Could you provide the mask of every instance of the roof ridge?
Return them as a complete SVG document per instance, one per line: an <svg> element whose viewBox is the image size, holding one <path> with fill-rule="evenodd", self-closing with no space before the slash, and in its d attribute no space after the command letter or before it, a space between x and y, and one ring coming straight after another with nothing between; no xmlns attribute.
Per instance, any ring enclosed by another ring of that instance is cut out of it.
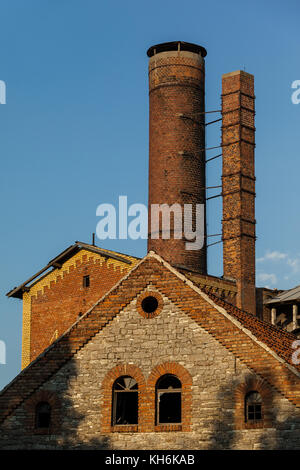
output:
<svg viewBox="0 0 300 470"><path fill-rule="evenodd" d="M121 252L114 250L112 250L88 243L79 241L75 241L75 245L76 244L89 247L98 249L108 253L114 253L123 256L131 258L134 258L139 260L142 259L144 259L133 255Z"/></svg>

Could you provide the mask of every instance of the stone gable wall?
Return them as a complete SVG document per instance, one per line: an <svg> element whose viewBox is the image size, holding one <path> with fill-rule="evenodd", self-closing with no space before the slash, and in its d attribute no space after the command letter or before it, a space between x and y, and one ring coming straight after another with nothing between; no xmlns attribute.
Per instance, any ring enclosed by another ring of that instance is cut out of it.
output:
<svg viewBox="0 0 300 470"><path fill-rule="evenodd" d="M137 297L109 324L81 349L78 353L35 393L55 394L62 418L57 421L52 435L39 435L34 432L32 420L28 411L30 399L25 402L2 424L0 438L0 448L88 448L143 449L205 449L228 448L236 449L285 448L299 448L300 433L300 410L258 377L168 299L163 295L164 304L160 314L152 318L145 318L137 311ZM139 371L140 406L143 394L143 406L139 408L139 430L128 432L115 432L105 425L105 384L110 374L119 367L121 371ZM183 408L183 414L187 413L184 430L161 431L154 426L154 384L157 371L164 373L172 370L181 374L187 409ZM242 403L241 389L247 391L247 383L255 382L267 390L264 414L268 416L267 427L247 429L239 422ZM190 400L191 409L187 408ZM31 399L34 404L34 394Z"/></svg>

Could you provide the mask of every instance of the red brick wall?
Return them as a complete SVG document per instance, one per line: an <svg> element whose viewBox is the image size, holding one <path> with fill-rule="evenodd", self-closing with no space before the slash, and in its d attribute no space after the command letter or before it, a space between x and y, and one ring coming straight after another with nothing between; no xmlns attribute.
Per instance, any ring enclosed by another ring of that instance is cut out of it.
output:
<svg viewBox="0 0 300 470"><path fill-rule="evenodd" d="M63 271L56 282L52 281L49 287L45 286L42 291L38 291L37 297L32 297L31 314L31 348L30 361L34 359L47 347L54 341L56 330L59 336L65 332L77 319L80 313L83 314L90 308L110 289L126 274L126 271L121 271L119 267L107 264L106 260L100 266L100 259L94 258L87 259L87 255L84 255L82 262L76 261L76 267L71 266L69 272ZM90 286L86 288L83 287L83 276L90 275Z"/></svg>
<svg viewBox="0 0 300 470"><path fill-rule="evenodd" d="M149 232L150 230L151 204L180 204L182 208L184 204L205 204L205 151L205 132L203 124L205 122L204 86L205 75L204 60L199 54L183 51L178 52L170 51L157 54L150 58L149 65L149 98L150 102L149 133ZM162 238L156 239L148 238L148 251L153 250L173 265L179 265L206 273L206 252L205 245L201 250L187 251L185 247L185 240L179 239L173 239L174 227L172 222L171 229L171 240Z"/></svg>
<svg viewBox="0 0 300 470"><path fill-rule="evenodd" d="M255 138L254 115L254 76L242 71L238 71L223 76L222 85L222 129L223 163L223 258L224 276L236 280L238 289L237 296L237 306L254 314L256 310L255 289L255 177L254 156Z"/></svg>

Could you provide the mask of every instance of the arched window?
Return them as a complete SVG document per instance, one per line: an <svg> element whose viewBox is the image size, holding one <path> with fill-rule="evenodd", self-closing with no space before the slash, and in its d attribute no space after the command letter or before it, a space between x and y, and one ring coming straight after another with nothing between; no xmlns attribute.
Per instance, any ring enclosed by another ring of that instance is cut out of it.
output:
<svg viewBox="0 0 300 470"><path fill-rule="evenodd" d="M35 412L35 425L37 429L41 429L41 428L45 429L50 428L51 420L51 407L49 403L47 402L40 402L36 405Z"/></svg>
<svg viewBox="0 0 300 470"><path fill-rule="evenodd" d="M136 381L133 377L129 376L121 376L114 382L113 389L113 396L112 419L112 425L133 425L138 424L138 385Z"/></svg>
<svg viewBox="0 0 300 470"><path fill-rule="evenodd" d="M251 391L246 395L245 400L245 421L248 422L254 422L261 421L262 419L262 399L260 394L256 391Z"/></svg>
<svg viewBox="0 0 300 470"><path fill-rule="evenodd" d="M166 374L159 378L156 385L156 424L176 424L181 423L181 388L182 388L180 380L174 375L170 374Z"/></svg>

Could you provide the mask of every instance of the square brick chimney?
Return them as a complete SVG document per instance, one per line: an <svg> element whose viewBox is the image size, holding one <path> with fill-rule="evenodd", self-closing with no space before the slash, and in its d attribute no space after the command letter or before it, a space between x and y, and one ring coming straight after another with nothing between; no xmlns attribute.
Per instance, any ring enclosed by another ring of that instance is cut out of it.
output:
<svg viewBox="0 0 300 470"><path fill-rule="evenodd" d="M237 280L237 306L242 309L254 314L256 313L255 290L255 167L254 159L255 139L255 111L254 76L241 70L223 75L222 80L222 135L223 157L222 191L223 195L223 218L222 222L223 248L223 261L224 277Z"/></svg>

